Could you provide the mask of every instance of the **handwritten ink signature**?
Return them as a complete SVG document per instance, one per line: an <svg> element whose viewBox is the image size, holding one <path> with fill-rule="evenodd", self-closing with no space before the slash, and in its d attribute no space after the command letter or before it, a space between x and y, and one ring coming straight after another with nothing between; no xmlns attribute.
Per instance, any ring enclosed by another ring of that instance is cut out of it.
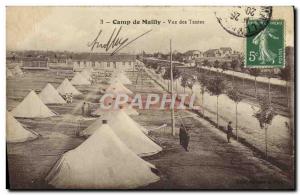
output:
<svg viewBox="0 0 300 195"><path fill-rule="evenodd" d="M131 40L128 39L130 38L124 38L120 37L120 33L122 29L122 26L117 30L115 27L110 37L106 43L102 43L98 40L101 38L99 38L103 32L102 29L100 29L97 35L91 43L90 41L87 45L90 49L92 51L97 48L105 49L106 52L111 51L109 50L114 49L111 54L112 55L116 54L119 51L138 39L143 36L152 31L152 29L145 32L135 38Z"/></svg>

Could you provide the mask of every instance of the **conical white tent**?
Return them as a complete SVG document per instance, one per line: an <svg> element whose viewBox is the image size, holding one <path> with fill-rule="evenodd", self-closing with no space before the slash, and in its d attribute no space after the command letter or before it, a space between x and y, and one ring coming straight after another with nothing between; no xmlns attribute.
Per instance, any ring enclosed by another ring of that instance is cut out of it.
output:
<svg viewBox="0 0 300 195"><path fill-rule="evenodd" d="M108 112L108 114L101 117L86 129L81 132L80 131L80 135L85 136L92 135L95 131L101 124L101 120L107 120L109 125L111 126L113 130L116 134L128 147L130 149L140 156L147 156L155 154L161 151L163 149L144 134L148 132L142 132L146 129L141 127L136 122L127 115L124 111L120 110L121 111Z"/></svg>
<svg viewBox="0 0 300 195"><path fill-rule="evenodd" d="M76 85L90 85L91 83L90 81L83 76L78 72L77 72L73 78L72 77L71 84Z"/></svg>
<svg viewBox="0 0 300 195"><path fill-rule="evenodd" d="M72 93L74 95L79 95L82 93L80 92L71 84L67 78L60 84L60 85L57 89L58 92L62 95L64 95L68 93Z"/></svg>
<svg viewBox="0 0 300 195"><path fill-rule="evenodd" d="M149 132L149 130L142 126L138 123L135 124L137 124L139 129L145 134L148 134Z"/></svg>
<svg viewBox="0 0 300 195"><path fill-rule="evenodd" d="M60 160L54 166L46 178L48 183L56 188L67 189L130 189L148 185L159 180L159 177L152 172L151 169L156 167L140 158L127 147L115 134L108 124L103 124L101 127L96 129L93 135L89 137L86 141L76 148L64 154Z"/></svg>
<svg viewBox="0 0 300 195"><path fill-rule="evenodd" d="M49 83L43 88L43 89L39 95L39 96L44 103L47 104L63 104L67 102L62 98L54 87Z"/></svg>
<svg viewBox="0 0 300 195"><path fill-rule="evenodd" d="M136 116L140 114L137 111L137 110L126 104L121 105L123 106L122 110L127 114L130 116ZM114 104L112 104L111 109L104 109L100 108L100 107L93 111L92 114L94 116L101 116L105 114L105 113L110 111L113 110L120 110L118 109L114 109Z"/></svg>
<svg viewBox="0 0 300 195"><path fill-rule="evenodd" d="M127 84L132 84L132 83L129 79L125 74L126 73L119 73L121 74L117 74L119 75L117 76L122 83L126 85Z"/></svg>
<svg viewBox="0 0 300 195"><path fill-rule="evenodd" d="M6 76L9 77L13 77L13 74L11 70L7 68L6 71Z"/></svg>
<svg viewBox="0 0 300 195"><path fill-rule="evenodd" d="M118 74L110 80L110 82L111 84L119 82L126 85L128 84L132 84L132 83L125 74L126 73L120 73Z"/></svg>
<svg viewBox="0 0 300 195"><path fill-rule="evenodd" d="M12 110L11 112L14 117L29 118L44 118L48 117L55 116L55 112L54 114L42 101L36 93L32 90L17 107Z"/></svg>
<svg viewBox="0 0 300 195"><path fill-rule="evenodd" d="M94 69L91 67L87 67L85 68L81 71L86 71L91 74L93 73Z"/></svg>
<svg viewBox="0 0 300 195"><path fill-rule="evenodd" d="M136 109L135 109L130 106L123 108L127 115L128 114L130 116L135 116L139 115L139 114Z"/></svg>
<svg viewBox="0 0 300 195"><path fill-rule="evenodd" d="M15 75L23 75L23 72L19 66L18 65L14 67L13 71Z"/></svg>
<svg viewBox="0 0 300 195"><path fill-rule="evenodd" d="M112 109L114 108L108 109L103 109L99 108L92 112L93 117L94 116L96 116L100 117L104 116L108 114L108 112L112 112L116 113L121 110L119 109ZM123 110L127 115L132 116L136 116L140 114L136 111L137 110L133 108L128 106L127 108L126 106L122 108L122 112ZM148 130L145 128L141 126L137 123L136 123L142 131L146 134L148 134ZM135 122L134 119L133 121Z"/></svg>
<svg viewBox="0 0 300 195"><path fill-rule="evenodd" d="M122 84L123 83L118 82L113 84L112 84L106 89L106 93L119 94L133 94L133 92L131 91Z"/></svg>
<svg viewBox="0 0 300 195"><path fill-rule="evenodd" d="M91 81L92 77L91 79L92 74L91 71L90 71L86 69L83 70L83 72L82 70L80 74L88 80Z"/></svg>
<svg viewBox="0 0 300 195"><path fill-rule="evenodd" d="M35 139L39 136L38 135L37 133L33 131L29 131L24 128L11 114L12 113L7 112L7 116L6 123L7 123L6 128L6 141L10 143L24 142L27 141Z"/></svg>

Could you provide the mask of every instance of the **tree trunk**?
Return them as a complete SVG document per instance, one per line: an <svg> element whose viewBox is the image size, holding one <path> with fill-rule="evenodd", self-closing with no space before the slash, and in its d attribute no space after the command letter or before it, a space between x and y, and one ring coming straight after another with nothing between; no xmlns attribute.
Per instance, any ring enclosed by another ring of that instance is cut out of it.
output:
<svg viewBox="0 0 300 195"><path fill-rule="evenodd" d="M256 76L255 79L255 98L257 98L257 89Z"/></svg>
<svg viewBox="0 0 300 195"><path fill-rule="evenodd" d="M138 84L138 79L139 75L137 75L136 80L135 84L136 82L136 88Z"/></svg>
<svg viewBox="0 0 300 195"><path fill-rule="evenodd" d="M202 112L204 118L205 115L204 114L205 114L204 109L204 93L202 93L202 107L203 113Z"/></svg>
<svg viewBox="0 0 300 195"><path fill-rule="evenodd" d="M232 83L234 86L234 71L232 71Z"/></svg>
<svg viewBox="0 0 300 195"><path fill-rule="evenodd" d="M267 127L265 127L265 153L267 159L268 157L268 144L267 131Z"/></svg>
<svg viewBox="0 0 300 195"><path fill-rule="evenodd" d="M270 82L270 78L268 78L268 94L269 102L271 105L271 89Z"/></svg>
<svg viewBox="0 0 300 195"><path fill-rule="evenodd" d="M238 142L238 116L237 109L238 103L236 103L236 138Z"/></svg>
<svg viewBox="0 0 300 195"><path fill-rule="evenodd" d="M286 81L286 89L287 95L286 93L287 97L287 108L290 108L289 99L289 94L288 85L288 81Z"/></svg>
<svg viewBox="0 0 300 195"><path fill-rule="evenodd" d="M219 120L218 113L218 97L220 96L217 96L217 128L219 128L219 127L218 118Z"/></svg>
<svg viewBox="0 0 300 195"><path fill-rule="evenodd" d="M143 85L143 72L141 70L141 85Z"/></svg>

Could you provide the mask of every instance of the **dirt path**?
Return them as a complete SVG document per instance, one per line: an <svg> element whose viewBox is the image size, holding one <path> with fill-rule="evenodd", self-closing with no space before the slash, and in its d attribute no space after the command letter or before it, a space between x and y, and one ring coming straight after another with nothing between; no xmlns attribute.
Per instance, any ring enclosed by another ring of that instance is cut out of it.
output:
<svg viewBox="0 0 300 195"><path fill-rule="evenodd" d="M229 143L227 143L226 135L215 128L208 122L201 118L188 118L184 119L185 123L192 124L191 135L191 139L189 152L186 152L179 144L178 136L175 137L158 133L151 134L159 141L164 148L164 152L146 159L157 166L160 172L161 180L154 184L148 186L143 189L288 189L292 187L292 178L273 165L255 155L250 149L233 140ZM136 120L147 126L158 126L165 123L170 126L170 119L169 112L163 111L155 111L138 111L142 114ZM157 87L149 89L145 85L143 89L148 92L164 91L153 82L151 83ZM183 116L192 115L187 111L181 111L178 115ZM177 119L176 125L177 129L181 124Z"/></svg>
<svg viewBox="0 0 300 195"><path fill-rule="evenodd" d="M195 126L191 131L191 139L188 153L179 144L179 140L177 137L157 135L165 148L163 152L155 157L150 158L149 161L157 166L161 174L161 181L146 187L146 189L286 189L292 186L290 181L280 170L269 163L256 157L251 150L232 140L231 143L227 143L226 137L205 121L195 119L193 122Z"/></svg>

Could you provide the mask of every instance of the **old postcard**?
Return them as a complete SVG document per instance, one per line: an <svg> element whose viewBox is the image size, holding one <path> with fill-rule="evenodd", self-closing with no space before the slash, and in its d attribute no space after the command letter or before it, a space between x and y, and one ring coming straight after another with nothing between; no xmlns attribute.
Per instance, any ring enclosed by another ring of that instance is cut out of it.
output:
<svg viewBox="0 0 300 195"><path fill-rule="evenodd" d="M6 11L6 132L7 188L14 190L35 189L102 189L175 190L179 189L216 190L295 190L295 174L294 75L294 6L257 6L199 7L177 6L104 7L98 6L25 7L7 6Z"/></svg>

